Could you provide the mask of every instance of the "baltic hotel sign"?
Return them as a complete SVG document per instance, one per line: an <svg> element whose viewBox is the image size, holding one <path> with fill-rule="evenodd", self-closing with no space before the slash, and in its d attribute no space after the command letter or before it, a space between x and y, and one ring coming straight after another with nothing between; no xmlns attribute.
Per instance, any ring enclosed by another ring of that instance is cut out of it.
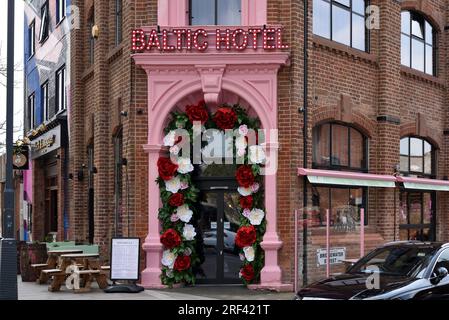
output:
<svg viewBox="0 0 449 320"><path fill-rule="evenodd" d="M201 52L205 51L209 48L214 48L218 51L227 50L245 51L246 50L256 50L261 48L266 51L281 49L287 49L289 46L283 43L282 34L282 28L266 27L255 28L254 26L246 29L241 28L235 29L217 29L211 32L201 28L199 29L179 28L158 30L154 29L147 31L140 29L135 29L132 33L132 50L135 52L140 52L156 50L164 52L187 51L196 51Z"/></svg>

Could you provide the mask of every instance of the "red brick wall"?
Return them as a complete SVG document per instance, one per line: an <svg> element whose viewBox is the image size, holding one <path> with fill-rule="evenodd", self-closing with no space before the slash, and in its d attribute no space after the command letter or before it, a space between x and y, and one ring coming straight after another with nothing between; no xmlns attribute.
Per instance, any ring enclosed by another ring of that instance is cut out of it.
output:
<svg viewBox="0 0 449 320"><path fill-rule="evenodd" d="M309 111L308 150L303 150L303 116L297 111L303 104L303 2L290 0L268 0L268 24L283 24L285 31L285 41L290 44L291 64L280 70L278 80L278 118L280 143L278 181L278 230L284 244L278 255L285 282L292 282L294 277L295 240L299 243L300 277L302 268L302 232L294 234L294 212L296 208L302 216L303 179L296 176L297 168L303 166L303 152L307 152L308 166L311 167L311 142L313 125L324 121L343 120L355 126L369 137L369 172L393 175L395 166L399 161L399 140L406 132L412 133L418 112L425 116L429 138L439 143L438 178L449 175L448 158L449 137L443 135L443 130L449 130L447 110L446 71L449 65L446 53L449 39L440 32L439 79L406 71L400 65L400 4L394 1L379 0L370 2L381 6L381 28L370 32L370 52L366 53L314 36L312 32L312 0L309 1ZM103 254L108 252L108 240L113 232L114 199L113 152L112 137L117 128L123 127L123 152L129 163L123 171L123 194L124 212L121 225L124 235L137 235L143 239L147 234L148 174L147 157L142 148L147 139L147 93L146 74L140 68L136 68L130 56L130 34L134 27L157 24L157 1L123 1L123 43L118 47L114 47L114 1L93 1L95 20L100 29L99 37L95 42L95 64L91 67L86 64L88 36L86 21L91 4L82 7L82 29L72 32L72 50L71 171L75 173L86 160L86 146L91 139L95 145L95 165L98 171L95 177L95 241L101 244ZM397 224L398 192L391 189L370 189L368 210L369 220L367 247L371 248L398 235ZM85 240L87 236L87 181L78 182L75 177L71 186L71 233L76 239ZM308 259L309 281L323 276L324 268L316 267L316 250L323 246L323 229L308 229ZM403 6L421 9L436 21L448 19L449 11L444 0L428 1L405 1ZM439 197L438 240L449 240L447 228L449 201L443 193ZM335 236L335 245L347 247L347 255L350 259L358 255L358 236L348 234ZM378 121L378 116L388 116L399 121ZM342 95L350 97L348 105L342 107ZM128 117L119 117L120 109L128 112ZM82 0L73 3L83 4Z"/></svg>

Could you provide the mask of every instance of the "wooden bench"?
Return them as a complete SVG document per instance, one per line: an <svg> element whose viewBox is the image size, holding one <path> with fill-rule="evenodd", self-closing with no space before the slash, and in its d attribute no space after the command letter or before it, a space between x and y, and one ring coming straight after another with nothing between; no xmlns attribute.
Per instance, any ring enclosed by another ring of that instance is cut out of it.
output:
<svg viewBox="0 0 449 320"><path fill-rule="evenodd" d="M81 270L74 272L76 273L81 277L82 277L84 281L84 286L81 288L73 290L75 291L73 292L78 293L89 292L91 289L91 285L94 280L98 283L99 287L102 289L106 288L108 285L105 277L102 273L101 275L101 270L93 269L95 270Z"/></svg>
<svg viewBox="0 0 449 320"><path fill-rule="evenodd" d="M43 263L39 264L31 264L31 267L34 268L44 268L48 266L48 264L46 263Z"/></svg>
<svg viewBox="0 0 449 320"><path fill-rule="evenodd" d="M42 273L49 274L59 273L63 271L60 269L45 269L47 270L42 270Z"/></svg>

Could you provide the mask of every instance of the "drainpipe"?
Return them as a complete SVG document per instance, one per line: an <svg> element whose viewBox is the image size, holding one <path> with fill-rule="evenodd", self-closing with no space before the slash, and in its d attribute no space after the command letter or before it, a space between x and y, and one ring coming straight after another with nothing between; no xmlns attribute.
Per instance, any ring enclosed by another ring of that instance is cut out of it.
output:
<svg viewBox="0 0 449 320"><path fill-rule="evenodd" d="M308 139L308 95L308 0L304 0L304 51L303 55L304 61L304 71L303 73L304 77L303 84L304 88L303 97L303 128L303 167L307 169L307 161ZM303 178L303 285L306 286L307 284L308 270L307 265L308 261L307 256L307 245L308 239L307 235L308 231L308 217L306 208L308 204L307 197L307 179L305 175Z"/></svg>

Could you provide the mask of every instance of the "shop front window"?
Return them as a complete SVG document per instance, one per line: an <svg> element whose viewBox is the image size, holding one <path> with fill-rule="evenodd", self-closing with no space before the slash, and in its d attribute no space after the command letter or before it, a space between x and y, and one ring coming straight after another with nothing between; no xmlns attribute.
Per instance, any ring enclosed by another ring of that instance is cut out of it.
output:
<svg viewBox="0 0 449 320"><path fill-rule="evenodd" d="M399 228L400 240L435 241L435 192L422 192L416 191L407 192L403 191L400 195L400 211L399 220L400 226Z"/></svg>
<svg viewBox="0 0 449 320"><path fill-rule="evenodd" d="M367 188L358 188L313 186L312 189L312 201L311 226L315 227L326 226L326 211L329 210L330 218L330 226L341 231L354 231L360 224L360 212L362 208L366 208L366 200ZM367 224L366 214L364 224Z"/></svg>
<svg viewBox="0 0 449 320"><path fill-rule="evenodd" d="M241 25L241 0L190 0L190 25Z"/></svg>
<svg viewBox="0 0 449 320"><path fill-rule="evenodd" d="M359 171L367 171L366 153L367 139L360 132L353 128L345 125L334 123L327 123L318 126L313 129L313 166L316 168L339 169L343 169Z"/></svg>

